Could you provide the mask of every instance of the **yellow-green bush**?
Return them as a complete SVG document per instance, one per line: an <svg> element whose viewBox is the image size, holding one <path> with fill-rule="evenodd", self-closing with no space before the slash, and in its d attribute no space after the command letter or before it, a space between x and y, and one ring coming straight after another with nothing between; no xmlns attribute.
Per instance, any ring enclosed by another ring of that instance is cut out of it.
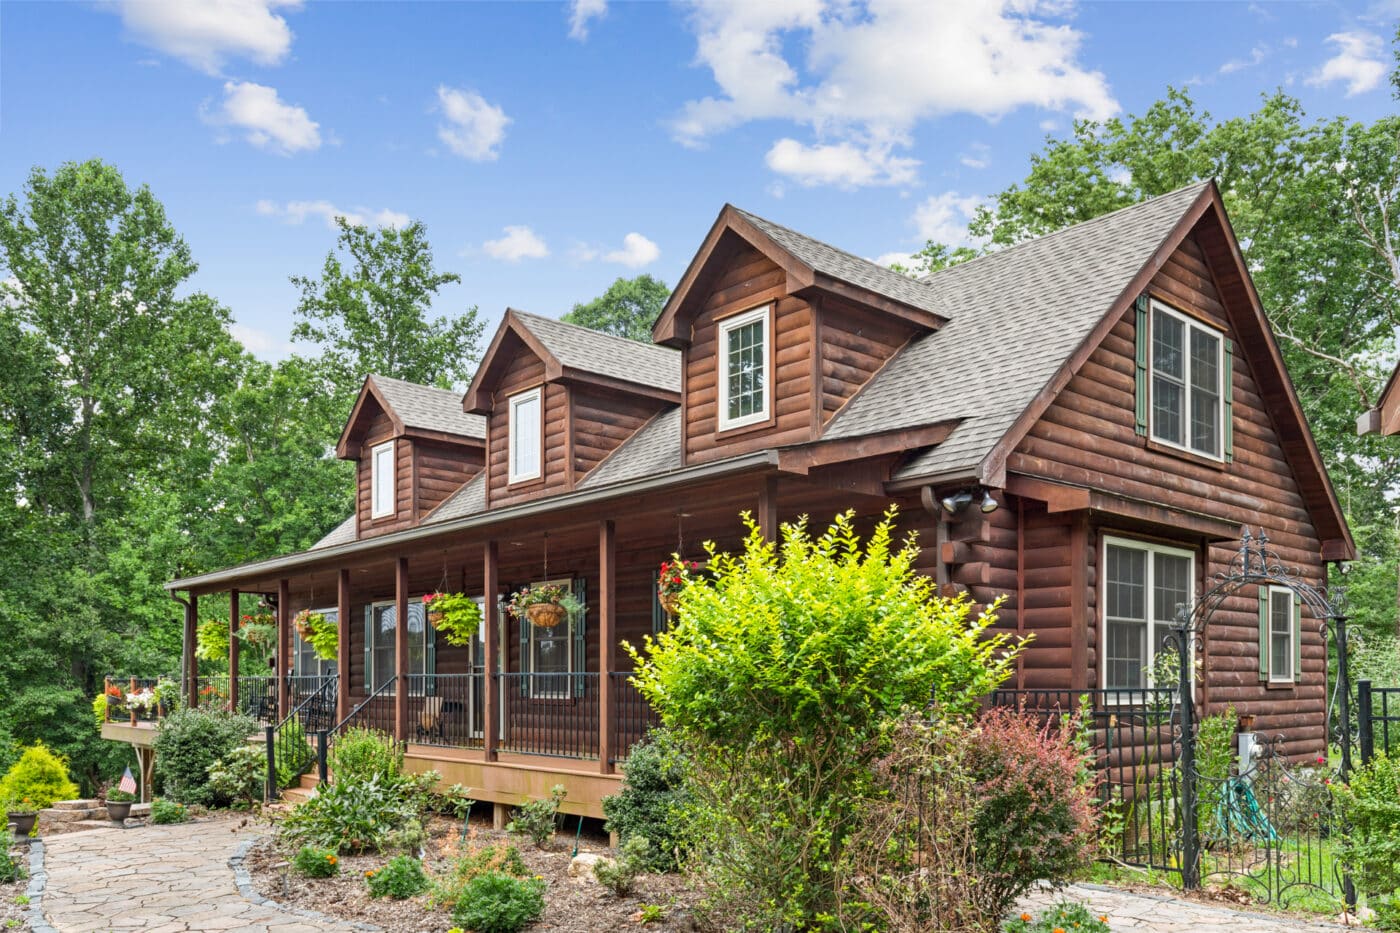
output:
<svg viewBox="0 0 1400 933"><path fill-rule="evenodd" d="M70 778L66 759L48 748L40 741L25 749L21 756L0 780L0 800L6 801L9 809L29 811L51 807L55 801L73 799L78 796L78 789Z"/></svg>

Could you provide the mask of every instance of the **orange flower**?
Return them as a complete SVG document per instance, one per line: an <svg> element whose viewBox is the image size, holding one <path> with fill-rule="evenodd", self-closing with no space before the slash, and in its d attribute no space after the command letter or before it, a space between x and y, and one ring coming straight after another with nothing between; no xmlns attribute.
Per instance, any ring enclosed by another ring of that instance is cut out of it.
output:
<svg viewBox="0 0 1400 933"><path fill-rule="evenodd" d="M1065 929L1061 927L1057 927L1052 930L1052 933L1066 933Z"/></svg>
<svg viewBox="0 0 1400 933"><path fill-rule="evenodd" d="M337 855L331 854L327 856L327 860L329 864L333 865L337 864L338 860Z"/></svg>
<svg viewBox="0 0 1400 933"><path fill-rule="evenodd" d="M1104 923L1108 923L1108 915L1101 915L1099 918L1100 922Z"/></svg>
<svg viewBox="0 0 1400 933"><path fill-rule="evenodd" d="M1024 913L1020 915L1020 919L1024 922L1029 922L1032 920L1032 916L1028 913Z"/></svg>

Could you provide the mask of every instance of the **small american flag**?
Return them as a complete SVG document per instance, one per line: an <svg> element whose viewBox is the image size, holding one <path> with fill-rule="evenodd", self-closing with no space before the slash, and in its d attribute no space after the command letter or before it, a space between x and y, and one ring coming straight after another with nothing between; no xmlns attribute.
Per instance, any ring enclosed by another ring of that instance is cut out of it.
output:
<svg viewBox="0 0 1400 933"><path fill-rule="evenodd" d="M124 773L118 785L118 789L123 792L128 793L135 794L137 790L137 785L130 769L128 765L124 771Z"/></svg>

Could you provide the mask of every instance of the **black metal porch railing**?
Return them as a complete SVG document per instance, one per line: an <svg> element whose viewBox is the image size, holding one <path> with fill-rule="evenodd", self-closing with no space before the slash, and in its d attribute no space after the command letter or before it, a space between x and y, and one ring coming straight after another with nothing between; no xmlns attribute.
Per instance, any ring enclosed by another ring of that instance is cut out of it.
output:
<svg viewBox="0 0 1400 933"><path fill-rule="evenodd" d="M580 759L597 758L599 741L599 675L595 673L540 674L522 673L497 673L501 694L501 704L504 711L499 750L514 753Z"/></svg>
<svg viewBox="0 0 1400 933"><path fill-rule="evenodd" d="M409 742L436 746L479 749L484 747L485 674L480 673L409 675L408 732L404 737Z"/></svg>
<svg viewBox="0 0 1400 933"><path fill-rule="evenodd" d="M267 762L266 797L269 801L277 799L281 790L292 785L318 761L317 746L325 744L318 740L318 734L329 730L335 719L335 707L338 679L336 675L320 678L321 683L298 703L279 724L265 726L265 735Z"/></svg>
<svg viewBox="0 0 1400 933"><path fill-rule="evenodd" d="M223 708L227 704L229 695L229 679L227 675L204 675L196 678L196 699L199 706L213 706L217 708Z"/></svg>
<svg viewBox="0 0 1400 933"><path fill-rule="evenodd" d="M651 728L660 724L660 718L631 680L632 674L628 672L615 672L610 675L614 701L614 754L612 763L624 762L632 747L643 739Z"/></svg>
<svg viewBox="0 0 1400 933"><path fill-rule="evenodd" d="M278 720L276 679L271 676L250 676L237 677L238 712L249 716L263 726L276 724Z"/></svg>
<svg viewBox="0 0 1400 933"><path fill-rule="evenodd" d="M397 685L397 676L391 676L379 688L356 704L343 719L331 726L329 730L332 739L352 727L373 729L393 737L395 730L395 689Z"/></svg>
<svg viewBox="0 0 1400 933"><path fill-rule="evenodd" d="M1377 751L1388 756L1400 752L1400 687L1376 687L1368 680L1359 680L1357 684L1357 710L1358 742L1361 760L1365 763L1371 761Z"/></svg>

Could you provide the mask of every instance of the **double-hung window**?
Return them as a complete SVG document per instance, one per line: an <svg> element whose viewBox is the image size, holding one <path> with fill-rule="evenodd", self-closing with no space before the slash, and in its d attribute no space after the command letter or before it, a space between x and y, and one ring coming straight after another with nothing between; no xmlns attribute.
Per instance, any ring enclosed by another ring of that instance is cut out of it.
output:
<svg viewBox="0 0 1400 933"><path fill-rule="evenodd" d="M1190 551L1126 539L1106 538L1103 566L1103 597L1102 666L1103 686L1107 689L1139 689L1172 684L1154 684L1153 671L1179 604L1190 603L1193 591L1194 555Z"/></svg>
<svg viewBox="0 0 1400 933"><path fill-rule="evenodd" d="M293 628L293 676L328 676L337 673L337 665L335 660L324 660L317 655L309 642L303 639L299 633ZM328 621L335 623L338 619L338 608L312 610L324 616Z"/></svg>
<svg viewBox="0 0 1400 933"><path fill-rule="evenodd" d="M379 518L393 515L395 511L395 457L394 442L390 441L373 447L371 454L371 478L372 518Z"/></svg>
<svg viewBox="0 0 1400 933"><path fill-rule="evenodd" d="M1229 389L1224 358L1225 339L1220 332L1153 300L1151 328L1151 432L1154 440L1215 459L1221 459L1224 440L1225 394Z"/></svg>
<svg viewBox="0 0 1400 933"><path fill-rule="evenodd" d="M393 601L371 603L366 609L366 644L365 657L367 677L366 682L371 692L380 689L395 676L397 649L396 641L397 609ZM435 672L434 647L434 631L427 623L421 599L413 598L408 602L408 654L407 665L410 682L410 693L417 695L423 693L426 676ZM395 693L400 685L396 684L386 692Z"/></svg>
<svg viewBox="0 0 1400 933"><path fill-rule="evenodd" d="M769 418L771 405L771 382L769 376L769 329L772 305L766 305L719 322L718 425L721 431L762 422Z"/></svg>
<svg viewBox="0 0 1400 933"><path fill-rule="evenodd" d="M531 676L527 677L528 690L523 691L535 699L563 699L579 695L584 682L575 675L584 671L586 666L585 629L586 605L577 612L569 614L555 625L546 627L533 624L526 619L521 619L521 650L523 672ZM581 580L564 578L530 584L532 588L545 585L562 587L570 591L580 603L587 603Z"/></svg>
<svg viewBox="0 0 1400 933"><path fill-rule="evenodd" d="M509 483L515 483L539 479L542 474L542 389L536 388L510 397L508 401L509 409Z"/></svg>
<svg viewBox="0 0 1400 933"><path fill-rule="evenodd" d="M1260 621L1261 679L1266 677L1270 683L1291 683L1298 680L1300 653L1299 649L1300 607L1294 592L1286 587L1260 587Z"/></svg>

